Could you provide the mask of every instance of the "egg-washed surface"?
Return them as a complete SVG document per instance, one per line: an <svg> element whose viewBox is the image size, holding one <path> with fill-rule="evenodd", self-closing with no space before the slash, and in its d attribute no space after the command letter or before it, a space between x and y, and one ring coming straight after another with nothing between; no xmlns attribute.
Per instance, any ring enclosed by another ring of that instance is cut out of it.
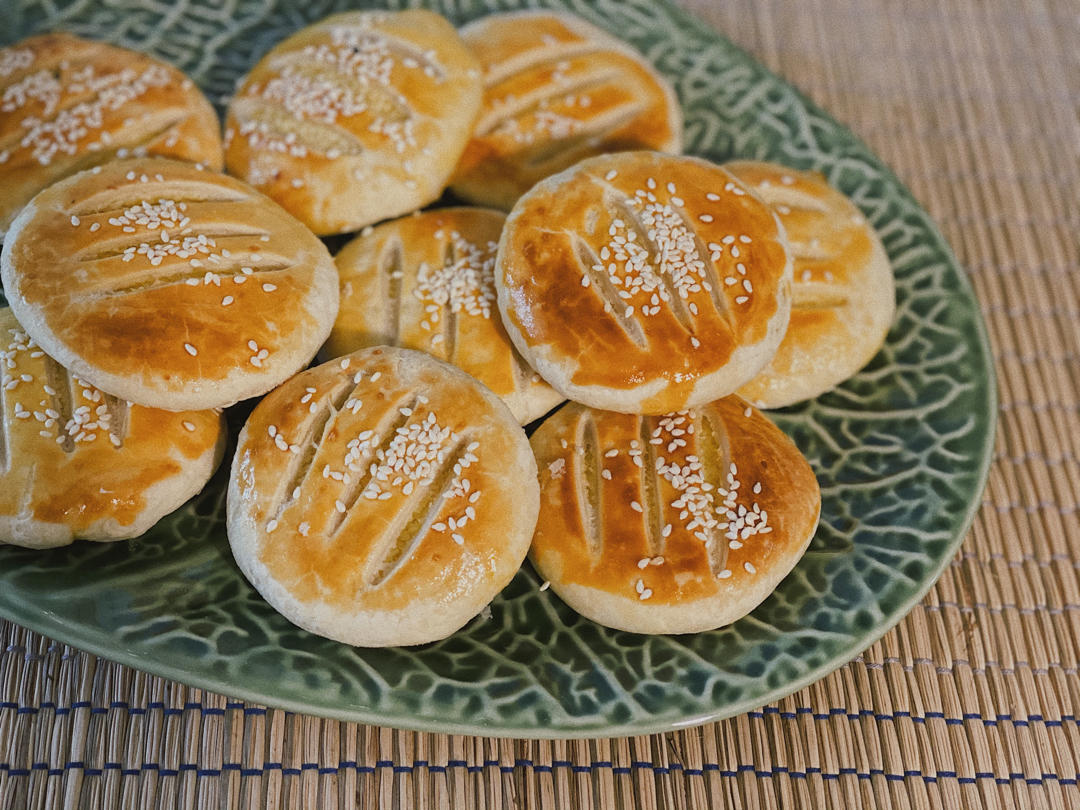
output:
<svg viewBox="0 0 1080 810"><path fill-rule="evenodd" d="M786 695L849 660L903 616L951 559L977 507L993 445L995 404L991 356L970 286L926 213L888 168L837 122L717 34L662 0L599 0L571 9L645 53L676 85L684 104L688 151L719 161L750 156L817 171L854 200L878 232L895 267L898 307L895 327L869 367L830 393L772 416L811 461L823 489L822 521L810 549L779 589L748 617L718 631L682 636L648 636L609 630L579 617L541 584L527 565L483 615L444 641L416 648L358 649L314 636L283 619L248 585L229 557L224 528L224 473L190 506L163 521L136 544L77 544L56 554L0 546L0 613L52 638L153 673L257 703L366 723L452 733L520 737L591 737L649 733L740 714ZM214 98L228 94L264 51L327 10L282 0L238 0L235 14L225 19L202 3L180 0L165 8L138 0L115 0L108 4L67 5L63 24L136 46L137 33L118 23L138 16L156 31L155 55L177 54L177 62ZM61 24L38 0L14 0L19 31L0 31L10 39ZM431 3L459 25L490 12L488 2ZM190 37L202 25L220 33L213 37Z"/></svg>
<svg viewBox="0 0 1080 810"><path fill-rule="evenodd" d="M738 393L762 408L783 407L823 393L854 374L869 362L883 344L895 311L895 286L888 257L870 222L848 198L829 185L820 173L796 171L778 164L750 161L731 162L724 166L755 192L772 208L785 228L793 258L792 309L788 329L777 351L766 367Z"/></svg>
<svg viewBox="0 0 1080 810"><path fill-rule="evenodd" d="M539 575L575 610L605 625L635 632L682 633L713 629L743 616L758 604L794 566L814 534L820 507L820 493L812 470L793 443L761 413L733 395L699 408L654 417L606 412L571 403L546 420L531 438L541 481L541 511L530 555Z"/></svg>
<svg viewBox="0 0 1080 810"><path fill-rule="evenodd" d="M325 358L340 356L367 346L394 345L427 352L472 374L505 401L522 425L543 415L562 400L523 360L511 343L498 315L494 278L496 248L506 216L495 210L463 207L438 209L382 224L354 239L335 256L340 278L340 310L333 329L320 354Z"/></svg>
<svg viewBox="0 0 1080 810"><path fill-rule="evenodd" d="M317 633L362 646L423 643L447 636L479 612L511 579L524 558L536 519L538 492L534 462L523 431L497 398L461 371L418 352L389 347L360 350L297 375L266 397L253 412L241 435L230 480L228 535L242 570L272 605L293 621Z"/></svg>
<svg viewBox="0 0 1080 810"><path fill-rule="evenodd" d="M619 39L573 15L562 12L532 11L488 15L461 29L462 38L481 63L484 73L484 102L474 130L451 183L455 193L478 204L510 209L517 198L538 181L587 157L609 152L642 149L679 153L682 141L682 115L673 87L643 57Z"/></svg>
<svg viewBox="0 0 1080 810"><path fill-rule="evenodd" d="M662 413L707 402L732 392L760 369L779 343L788 319L791 269L785 237L772 212L729 173L700 159L640 152L593 157L537 185L514 206L501 239L495 276L505 325L516 346L548 382L570 399L601 408L627 412Z"/></svg>
<svg viewBox="0 0 1080 810"><path fill-rule="evenodd" d="M216 170L224 164L218 118L209 102L190 79L174 67L141 53L62 33L37 35L0 49L0 219L0 236L6 231L15 215L36 193L58 179L109 160L130 156L151 155L200 162Z"/></svg>
<svg viewBox="0 0 1080 810"><path fill-rule="evenodd" d="M241 181L188 164L158 158L112 162L59 182L35 198L16 220L4 244L0 270L12 308L24 327L50 354L81 377L118 396L155 407L174 409L221 407L265 392L308 363L329 331L337 305L337 278L332 259L322 243L285 211Z"/></svg>
<svg viewBox="0 0 1080 810"><path fill-rule="evenodd" d="M225 127L227 168L273 198L319 234L341 233L418 208L439 197L464 147L483 94L478 64L447 20L421 9L396 12L356 12L334 15L296 33L274 47L245 78L230 102Z"/></svg>
<svg viewBox="0 0 1080 810"><path fill-rule="evenodd" d="M0 540L34 548L64 545L76 538L112 540L138 536L201 489L211 477L224 449L224 423L220 414L210 411L170 412L134 405L106 394L68 373L25 333L7 307L0 308L0 502Z"/></svg>

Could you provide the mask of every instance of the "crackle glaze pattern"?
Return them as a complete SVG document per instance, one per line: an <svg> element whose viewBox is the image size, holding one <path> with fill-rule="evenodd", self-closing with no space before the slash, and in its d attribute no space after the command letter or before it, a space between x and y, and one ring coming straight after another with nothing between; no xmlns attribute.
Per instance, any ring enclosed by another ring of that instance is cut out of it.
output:
<svg viewBox="0 0 1080 810"><path fill-rule="evenodd" d="M359 650L311 636L278 617L247 584L230 558L223 523L225 470L203 494L138 540L106 546L85 543L45 553L0 546L0 613L60 640L158 674L264 703L347 719L421 729L508 736L599 736L663 730L732 715L785 695L849 660L896 622L925 591L957 548L978 505L993 444L995 398L989 349L970 287L929 218L892 174L853 136L793 89L695 20L656 0L562 0L541 5L567 8L629 41L674 81L685 110L687 152L720 161L732 158L766 159L821 171L851 197L878 229L895 268L899 311L885 347L866 370L833 392L773 416L812 461L823 491L822 523L807 555L776 592L750 616L720 631L681 637L647 637L609 630L578 617L549 592L539 592L536 576L527 566L482 616L446 641L411 649ZM53 27L149 51L188 72L219 105L242 73L269 47L305 23L349 5L335 0L306 4L283 0L230 0L219 11L189 0L164 5L143 0L14 0L14 22L0 32L6 42ZM458 23L520 4L499 0L446 0L431 4ZM231 415L234 436L244 414Z"/></svg>

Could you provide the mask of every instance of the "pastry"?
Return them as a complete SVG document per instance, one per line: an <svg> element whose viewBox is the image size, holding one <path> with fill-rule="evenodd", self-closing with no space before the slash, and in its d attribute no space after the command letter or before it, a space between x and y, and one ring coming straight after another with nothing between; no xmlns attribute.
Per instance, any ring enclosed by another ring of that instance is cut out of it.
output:
<svg viewBox="0 0 1080 810"><path fill-rule="evenodd" d="M830 390L862 369L883 345L895 312L895 284L889 259L873 227L849 198L829 185L821 173L796 171L777 164L748 161L728 163L724 166L760 196L775 211L787 233L793 256L792 310L788 329L775 355L758 375L739 390L740 395L762 408L778 408L808 399Z"/></svg>
<svg viewBox="0 0 1080 810"><path fill-rule="evenodd" d="M508 339L496 307L493 271L498 241L506 215L487 208L443 208L383 223L353 240L334 257L340 276L340 305L338 317L320 356L329 359L367 346L393 345L425 351L472 374L502 399L522 425L533 421L561 402L563 398L526 365Z"/></svg>
<svg viewBox="0 0 1080 810"><path fill-rule="evenodd" d="M468 138L483 95L478 64L448 21L436 14L422 9L397 12L350 12L334 15L303 29L273 48L247 75L229 105L225 131L227 168L279 202L319 235L340 233L414 210L440 197Z"/></svg>
<svg viewBox="0 0 1080 810"><path fill-rule="evenodd" d="M542 377L567 398L602 409L635 413L663 413L708 402L730 393L752 378L775 351L787 326L792 267L783 230L771 210L725 169L697 158L669 156L653 152L629 152L590 158L538 184L519 200L509 216L500 241L495 277L500 311L512 342Z"/></svg>
<svg viewBox="0 0 1080 810"><path fill-rule="evenodd" d="M240 435L229 484L227 522L230 543L241 570L263 597L290 621L317 634L359 646L415 645L444 638L479 613L516 573L527 551L540 505L535 463L525 435L503 403L469 375L424 353L393 347L377 347L358 351L299 374L261 400Z"/></svg>
<svg viewBox="0 0 1080 810"><path fill-rule="evenodd" d="M61 32L30 37L0 50L0 217L0 237L18 212L35 194L57 180L112 159L148 155L199 162L216 171L223 167L223 154L219 120L210 103L190 79L171 66L143 54L104 43L89 41Z"/></svg>
<svg viewBox="0 0 1080 810"><path fill-rule="evenodd" d="M795 445L764 416L734 395L699 408L655 417L598 411L571 402L543 423L530 439L539 468L542 506L529 556L539 574L572 609L605 626L641 633L690 633L718 628L744 616L768 596L802 556L815 532L820 512L820 491L812 470Z"/></svg>
<svg viewBox="0 0 1080 810"><path fill-rule="evenodd" d="M136 537L193 496L205 485L221 459L226 438L223 417L215 411L171 412L131 404L102 392L71 374L42 351L19 325L9 308L0 309L1 376L0 381L3 468L0 472L0 537L5 542L36 549L70 544L76 538L107 541Z"/></svg>
<svg viewBox="0 0 1080 810"><path fill-rule="evenodd" d="M109 163L58 182L35 197L14 221L0 255L0 273L11 307L25 330L52 356L78 376L112 395L148 406L176 410L222 407L264 393L310 362L332 326L339 300L336 270L325 246L298 221L241 181L182 162L148 158Z"/></svg>
<svg viewBox="0 0 1080 810"><path fill-rule="evenodd" d="M673 153L681 152L682 118L678 100L670 84L644 58L625 43L572 14L553 11L522 11L488 15L461 28L461 36L483 66L484 100L478 121L450 185L457 195L476 204L510 209L518 197L540 180L590 156L617 151L648 149Z"/></svg>

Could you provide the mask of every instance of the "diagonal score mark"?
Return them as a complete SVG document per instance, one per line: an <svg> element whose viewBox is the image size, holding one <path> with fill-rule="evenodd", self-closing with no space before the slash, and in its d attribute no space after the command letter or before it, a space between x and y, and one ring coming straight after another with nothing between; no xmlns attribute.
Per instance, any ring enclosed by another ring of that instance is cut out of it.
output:
<svg viewBox="0 0 1080 810"><path fill-rule="evenodd" d="M74 253L73 258L82 263L101 261L123 257L128 249L137 248L145 243L150 246L168 243L176 239L205 237L207 240L250 237L255 238L269 237L270 233L260 230L251 230L248 226L239 224L234 229L222 223L214 223L213 228L202 230L188 226L181 230L149 230L143 233L124 233L108 239L102 239L81 251ZM169 241L163 241L160 235L163 231L169 234ZM205 260L206 255L198 255L195 257ZM279 260L284 261L284 257L274 256ZM265 254L260 250L260 256Z"/></svg>
<svg viewBox="0 0 1080 810"><path fill-rule="evenodd" d="M193 286L202 286L206 284L220 285L220 281L241 278L271 277L285 273L293 268L291 264L275 263L256 268L249 268L250 272L244 272L244 266L234 265L222 269L219 265L195 268L185 265L185 270L163 276L158 274L159 267L150 267L141 272L130 274L118 284L116 279L107 279L114 283L107 287L101 285L95 290L93 286L81 291L80 301L89 301L107 298L115 298L138 293L150 292L167 287L182 284ZM216 277L217 283L209 280L208 276Z"/></svg>
<svg viewBox="0 0 1080 810"><path fill-rule="evenodd" d="M643 329L637 320L626 314L626 304L619 296L600 260L599 256L592 250L591 246L575 233L566 232L571 240L577 257L582 269L583 280L588 279L589 285L595 288L604 305L605 311L610 313L616 322L633 342L641 349L647 348L648 342Z"/></svg>
<svg viewBox="0 0 1080 810"><path fill-rule="evenodd" d="M646 529L647 545L650 557L654 557L662 554L665 546L661 523L665 512L660 497L660 484L657 469L654 430L655 418L638 416L638 436L641 443L643 464L640 474L642 489L643 518Z"/></svg>
<svg viewBox="0 0 1080 810"><path fill-rule="evenodd" d="M377 258L377 266L385 283L383 288L386 302L387 319L386 330L388 345L397 345L402 331L401 319L402 315L403 265L403 245L399 236L395 234L384 243L382 252Z"/></svg>
<svg viewBox="0 0 1080 810"><path fill-rule="evenodd" d="M341 157L357 157L367 150L359 136L336 121L329 123L315 119L302 117L277 99L265 99L254 96L243 96L235 99L231 110L238 122L258 122L265 127L265 134L273 138L288 142L324 155L336 152ZM382 116L382 121L393 122L409 120L411 116L395 109L397 116ZM385 101L389 104L396 104L388 95Z"/></svg>
<svg viewBox="0 0 1080 810"><path fill-rule="evenodd" d="M600 87L619 78L616 72L611 69L584 74L551 86L542 87L539 92L527 93L500 104L478 122L474 137L483 137L489 135L510 121L547 108L561 97L580 94Z"/></svg>
<svg viewBox="0 0 1080 810"><path fill-rule="evenodd" d="M66 454L74 451L74 438L66 432L66 426L72 418L75 406L77 385L67 370L46 353L44 357L46 368L46 380L51 393L49 393L51 409L57 416L46 412L47 416L55 419L57 434L57 443Z"/></svg>
<svg viewBox="0 0 1080 810"><path fill-rule="evenodd" d="M272 520L279 520L285 510L295 499L312 473L315 458L324 439L333 428L344 407L345 402L356 387L348 378L340 381L320 398L319 407L305 422L300 440L296 443L301 451L292 455L292 460L286 473L272 497Z"/></svg>
<svg viewBox="0 0 1080 810"><path fill-rule="evenodd" d="M373 460L379 451L386 453L398 430L406 427L413 418L420 397L415 394L405 394L385 412L392 417L385 420L373 430L378 434L378 442L369 445L369 449L362 458L356 461L356 466L364 468L364 473L351 478L337 500L345 507L334 512L327 527L328 542L332 543L344 526L346 518L373 477L374 464Z"/></svg>
<svg viewBox="0 0 1080 810"><path fill-rule="evenodd" d="M465 456L469 438L462 438L447 452L434 477L432 484L427 486L417 486L398 510L394 522L388 526L380 538L375 541L373 550L368 559L370 576L364 578L370 587L377 587L392 577L409 559L427 533L443 505L447 493L454 483L454 469Z"/></svg>
<svg viewBox="0 0 1080 810"><path fill-rule="evenodd" d="M458 317L454 310L454 303L453 296L448 295L442 314L444 349L447 362L457 364L458 330ZM452 268L458 259L457 248L454 238L446 238L442 258L443 268Z"/></svg>
<svg viewBox="0 0 1080 810"><path fill-rule="evenodd" d="M555 164L561 166L576 162L575 157L584 157L595 152L597 144L635 119L645 110L645 105L637 101L619 105L586 122L582 121L570 135L541 142L534 149L525 153L525 166L532 169L539 169L547 165Z"/></svg>
<svg viewBox="0 0 1080 810"><path fill-rule="evenodd" d="M122 214L131 207L150 200L167 199L179 205L196 205L204 203L230 203L259 202L255 198L236 189L204 181L187 178L166 178L158 181L157 176L147 175L147 182L133 182L114 188L107 188L92 194L85 199L75 202L65 211L65 215L73 214L83 217Z"/></svg>
<svg viewBox="0 0 1080 810"><path fill-rule="evenodd" d="M714 499L719 498L719 491L727 491L726 478L731 462L730 444L726 429L710 410L705 409L698 412L695 424L696 447L698 459L702 466L702 478L709 487ZM706 533L705 543L712 575L715 579L726 567L729 547L723 527L718 523L712 527L700 529ZM713 501L710 517L719 520L720 505Z"/></svg>
<svg viewBox="0 0 1080 810"><path fill-rule="evenodd" d="M572 473L572 480L576 482L576 494L587 548L594 558L599 558L603 549L603 525L602 486L600 474L601 461L598 434L595 422L588 412L583 412L577 421L574 447L581 450L573 454L574 464L579 468Z"/></svg>
<svg viewBox="0 0 1080 810"><path fill-rule="evenodd" d="M547 65L555 66L562 61L590 55L604 50L598 45L590 42L553 43L549 48L536 49L497 63L490 68L485 76L485 88L488 89L506 80L517 77L528 71L540 69Z"/></svg>

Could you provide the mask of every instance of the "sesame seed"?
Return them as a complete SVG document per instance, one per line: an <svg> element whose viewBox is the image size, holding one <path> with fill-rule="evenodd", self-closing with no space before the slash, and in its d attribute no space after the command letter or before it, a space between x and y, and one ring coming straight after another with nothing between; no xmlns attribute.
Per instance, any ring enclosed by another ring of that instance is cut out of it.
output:
<svg viewBox="0 0 1080 810"><path fill-rule="evenodd" d="M699 220L705 223L709 223L713 222L713 216L709 214L699 214Z"/></svg>
<svg viewBox="0 0 1080 810"><path fill-rule="evenodd" d="M645 557L639 560L636 566L640 569L644 569L650 564L650 558Z"/></svg>
<svg viewBox="0 0 1080 810"><path fill-rule="evenodd" d="M719 201L721 197L717 194L712 192L706 193L706 198L710 201Z"/></svg>
<svg viewBox="0 0 1080 810"><path fill-rule="evenodd" d="M718 574L718 578L722 579L726 579L732 577L732 572L728 569L722 569Z"/></svg>
<svg viewBox="0 0 1080 810"><path fill-rule="evenodd" d="M266 528L266 533L272 533L278 526L278 522L276 519L272 519L267 523Z"/></svg>
<svg viewBox="0 0 1080 810"><path fill-rule="evenodd" d="M630 506L631 509L639 513L643 513L643 509L640 503L636 501L631 501Z"/></svg>
<svg viewBox="0 0 1080 810"><path fill-rule="evenodd" d="M194 432L196 430L196 426L190 421L185 420L181 423L183 427L190 432Z"/></svg>
<svg viewBox="0 0 1080 810"><path fill-rule="evenodd" d="M71 225L74 227L78 227L80 223L79 217L73 214L70 218Z"/></svg>
<svg viewBox="0 0 1080 810"><path fill-rule="evenodd" d="M549 589L551 582L546 580L540 585L539 590L541 593Z"/></svg>
<svg viewBox="0 0 1080 810"><path fill-rule="evenodd" d="M93 222L88 230L92 233L99 230L101 226L99 222Z"/></svg>
<svg viewBox="0 0 1080 810"><path fill-rule="evenodd" d="M740 295L735 298L735 302L738 304L743 304L749 301L749 296L744 295Z"/></svg>
<svg viewBox="0 0 1080 810"><path fill-rule="evenodd" d="M744 416L748 418L752 416L752 409L751 407L747 407L744 412Z"/></svg>
<svg viewBox="0 0 1080 810"><path fill-rule="evenodd" d="M184 348L187 353L192 356L197 356L198 352L196 348L190 343L185 343Z"/></svg>
<svg viewBox="0 0 1080 810"><path fill-rule="evenodd" d="M756 568L747 560L744 564L744 568L748 573L752 574L756 574Z"/></svg>
<svg viewBox="0 0 1080 810"><path fill-rule="evenodd" d="M617 171L614 169L612 169L607 172L605 176L605 180L609 181L614 180L617 175Z"/></svg>
<svg viewBox="0 0 1080 810"><path fill-rule="evenodd" d="M453 540L456 544L461 545L464 543L464 537L459 533L452 533L451 536Z"/></svg>
<svg viewBox="0 0 1080 810"><path fill-rule="evenodd" d="M272 292L276 290L277 286L271 283L264 283L262 286L263 291L268 292Z"/></svg>

